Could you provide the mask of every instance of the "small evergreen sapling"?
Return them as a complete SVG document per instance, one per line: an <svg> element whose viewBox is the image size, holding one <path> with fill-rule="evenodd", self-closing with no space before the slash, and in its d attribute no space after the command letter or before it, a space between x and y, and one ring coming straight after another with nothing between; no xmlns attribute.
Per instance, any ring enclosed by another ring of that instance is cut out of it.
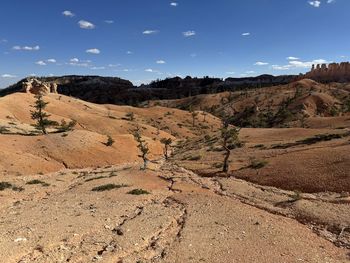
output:
<svg viewBox="0 0 350 263"><path fill-rule="evenodd" d="M55 121L50 120L47 118L51 116L45 112L44 111L48 103L43 100L43 96L40 94L35 96L36 100L34 106L35 110L31 111L31 117L33 120L37 120L35 125L36 129L41 130L43 134L47 134L47 128L51 126L56 126L59 124Z"/></svg>
<svg viewBox="0 0 350 263"><path fill-rule="evenodd" d="M170 138L163 138L162 137L161 142L164 146L164 156L167 161L169 157L168 153L168 149L172 143L172 139Z"/></svg>
<svg viewBox="0 0 350 263"><path fill-rule="evenodd" d="M147 169L148 156L149 152L148 144L143 140L141 135L140 130L138 127L134 132L133 134L134 138L138 144L137 146L139 149L141 153L139 156L140 157L143 159L143 165L142 169L144 170Z"/></svg>
<svg viewBox="0 0 350 263"><path fill-rule="evenodd" d="M240 142L238 137L239 135L240 128L234 128L229 126L228 121L223 120L223 126L221 129L222 145L225 151L223 165L223 172L227 173L229 169L229 159L231 152L229 145L233 145L237 146Z"/></svg>

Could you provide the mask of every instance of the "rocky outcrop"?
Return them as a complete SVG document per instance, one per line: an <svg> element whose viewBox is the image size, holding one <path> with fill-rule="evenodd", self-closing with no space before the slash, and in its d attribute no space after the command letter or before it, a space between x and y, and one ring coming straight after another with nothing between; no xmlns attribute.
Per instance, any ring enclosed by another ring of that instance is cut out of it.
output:
<svg viewBox="0 0 350 263"><path fill-rule="evenodd" d="M134 98L136 96L129 92L134 88L133 84L129 81L114 77L87 76L83 76L69 75L71 76L54 77L26 78L11 86L5 89L0 90L0 97L17 92L24 92L36 94L40 94L57 93L78 98L84 100L91 102L104 104L108 103L113 104L124 104L128 103L130 98Z"/></svg>
<svg viewBox="0 0 350 263"><path fill-rule="evenodd" d="M57 84L54 82L47 82L41 81L35 78L30 78L28 79L22 83L22 92L35 94L39 94L44 95L50 93L57 93Z"/></svg>
<svg viewBox="0 0 350 263"><path fill-rule="evenodd" d="M255 77L243 78L229 78L225 80L218 78L202 77L204 78L195 78L188 76L184 78L177 77L158 80L146 85L135 87L130 81L114 77L88 76L80 76L73 75L69 76L34 78L27 78L7 88L0 91L0 96L4 96L16 92L21 92L40 93L44 94L51 93L56 93L74 97L94 103L107 104L131 105L136 106L144 102L151 100L176 99L203 94L209 94L227 91L255 88L259 88L267 86L285 84L294 80L297 76L281 76L263 75Z"/></svg>
<svg viewBox="0 0 350 263"><path fill-rule="evenodd" d="M312 68L310 72L307 73L302 77L314 80L318 82L324 83L331 82L346 82L350 81L350 63L348 62L343 62L341 63L321 64L316 65L312 65Z"/></svg>

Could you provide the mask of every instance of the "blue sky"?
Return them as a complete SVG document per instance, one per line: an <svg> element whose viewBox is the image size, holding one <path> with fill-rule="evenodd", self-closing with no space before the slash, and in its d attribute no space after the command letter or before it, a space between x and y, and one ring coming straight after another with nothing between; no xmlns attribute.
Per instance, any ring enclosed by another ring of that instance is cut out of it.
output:
<svg viewBox="0 0 350 263"><path fill-rule="evenodd" d="M30 74L40 76L78 74L116 76L131 80L135 85L155 79L176 76L215 76L220 78L251 76L267 73L276 75L287 74L294 74L307 71L313 63L347 61L350 54L350 0L218 0L214 1L184 0L62 0L1 0L0 5L0 89Z"/></svg>

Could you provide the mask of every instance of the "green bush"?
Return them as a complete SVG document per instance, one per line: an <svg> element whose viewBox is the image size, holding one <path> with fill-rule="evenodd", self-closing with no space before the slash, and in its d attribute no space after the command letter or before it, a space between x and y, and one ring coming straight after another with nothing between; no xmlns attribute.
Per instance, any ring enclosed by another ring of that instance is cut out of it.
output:
<svg viewBox="0 0 350 263"><path fill-rule="evenodd" d="M260 169L264 167L268 164L268 161L264 160L252 160L250 165L249 167L253 169Z"/></svg>
<svg viewBox="0 0 350 263"><path fill-rule="evenodd" d="M35 179L30 181L29 181L25 184L30 185L32 185L41 184L41 185L46 187L50 185L50 184L47 183L40 180Z"/></svg>
<svg viewBox="0 0 350 263"><path fill-rule="evenodd" d="M134 189L130 191L129 190L128 194L135 195L144 195L149 194L151 193L147 191L142 189Z"/></svg>
<svg viewBox="0 0 350 263"><path fill-rule="evenodd" d="M123 187L127 187L127 185L121 184L123 185L110 184L106 184L104 185L103 185L92 188L92 191L100 192L103 191L109 191L113 189L118 189Z"/></svg>

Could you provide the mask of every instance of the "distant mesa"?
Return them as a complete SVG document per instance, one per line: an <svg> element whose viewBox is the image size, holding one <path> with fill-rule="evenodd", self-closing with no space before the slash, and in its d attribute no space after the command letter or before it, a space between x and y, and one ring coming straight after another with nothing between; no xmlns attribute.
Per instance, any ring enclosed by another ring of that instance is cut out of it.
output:
<svg viewBox="0 0 350 263"><path fill-rule="evenodd" d="M321 83L334 82L349 82L350 80L350 63L348 62L341 62L343 63L338 63L322 64L312 65L312 67L311 71L305 74L304 77L305 78L311 79Z"/></svg>

